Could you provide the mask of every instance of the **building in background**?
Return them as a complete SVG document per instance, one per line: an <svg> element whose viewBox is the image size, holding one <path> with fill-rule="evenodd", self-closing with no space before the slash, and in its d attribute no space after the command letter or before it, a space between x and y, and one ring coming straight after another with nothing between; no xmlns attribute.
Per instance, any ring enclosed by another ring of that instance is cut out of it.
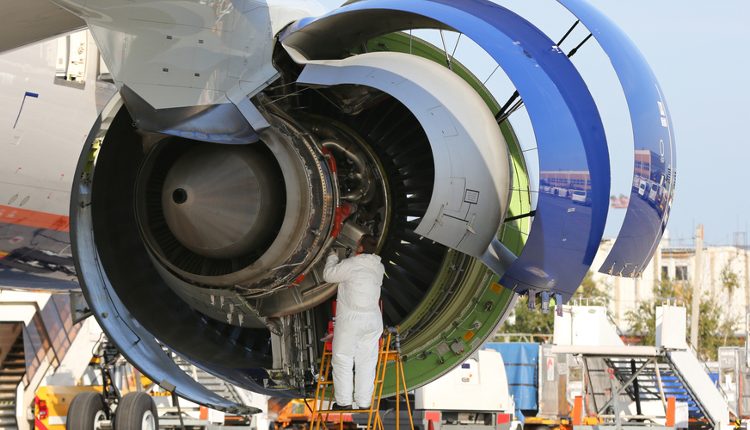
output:
<svg viewBox="0 0 750 430"><path fill-rule="evenodd" d="M600 289L609 295L609 309L618 326L626 333L630 330L626 316L629 311L635 310L640 302L653 300L655 287L663 281L671 281L678 289L689 289L693 287L696 270L695 248L671 247L667 231L652 261L639 278L621 278L595 272L593 278ZM750 304L750 282L748 275L750 264L750 251L747 246L707 246L703 248L702 263L702 278L700 282L702 294L712 294L722 306L726 306L725 313L726 317L742 322ZM600 268L604 257L613 245L614 240L604 240L600 246L599 253L591 269ZM739 323L738 327L744 337L744 327Z"/></svg>

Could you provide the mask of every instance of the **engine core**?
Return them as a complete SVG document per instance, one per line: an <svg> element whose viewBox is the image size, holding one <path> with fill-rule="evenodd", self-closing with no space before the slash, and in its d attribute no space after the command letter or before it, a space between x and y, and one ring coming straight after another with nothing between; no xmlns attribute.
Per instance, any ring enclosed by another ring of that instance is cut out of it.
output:
<svg viewBox="0 0 750 430"><path fill-rule="evenodd" d="M197 145L181 156L168 171L162 189L162 209L168 227L182 245L197 254L216 259L233 259L251 252L263 252L280 228L286 198L283 186L283 178L276 162L261 145L241 147L231 146Z"/></svg>

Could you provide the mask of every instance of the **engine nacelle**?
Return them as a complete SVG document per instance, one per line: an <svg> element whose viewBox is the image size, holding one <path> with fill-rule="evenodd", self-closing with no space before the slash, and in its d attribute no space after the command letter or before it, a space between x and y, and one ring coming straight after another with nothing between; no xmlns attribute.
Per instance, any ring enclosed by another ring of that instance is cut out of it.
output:
<svg viewBox="0 0 750 430"><path fill-rule="evenodd" d="M350 250L364 233L376 235L387 273L383 294L385 323L402 327L404 353L413 357L412 385L424 383L445 371L479 344L473 333L490 333L510 308L513 294L497 285L497 276L478 260L415 233L433 198L435 163L429 139L416 117L398 100L378 90L343 85L308 93L303 99L318 109L290 114L268 110L270 127L263 131L261 141L240 147L194 141L138 130L120 99L113 101L82 155L72 224L79 271L86 296L103 327L144 372L189 397L208 402L198 386L191 389L166 362L143 365L162 344L208 370L250 390L281 394L309 390L313 380L310 371L320 353L317 341L326 332L335 286L322 281L322 256L331 249ZM325 108L326 98L345 100L358 96L367 108L351 115L342 107ZM334 238L336 207L354 207ZM514 211L529 203L520 192L515 195ZM507 236L518 251L523 238L508 231ZM395 125L386 131L375 126L383 119ZM213 399L212 406L231 407ZM513 153L521 151L516 142L512 142ZM437 363L429 359L438 350ZM509 197L507 190L497 200Z"/></svg>
<svg viewBox="0 0 750 430"><path fill-rule="evenodd" d="M237 408L188 377L161 351L164 345L204 369L250 390L278 395L310 394L336 287L322 280L323 257L330 251L348 254L363 234L375 235L386 272L382 293L385 324L399 328L408 387L416 387L439 377L476 350L507 316L518 292L557 298L558 303L572 295L591 264L602 234L609 200L609 159L602 123L589 90L567 56L546 36L514 12L484 0L466 2L365 0L352 3L316 19L304 18L285 28L267 3L219 11L206 4L165 2L171 22L128 26L149 5L139 1L133 8L111 9L102 1L62 1L86 18L106 56L119 59L111 67L120 91L92 130L80 159L71 205L71 226L78 273L86 298L103 328L137 367L164 387L192 400L221 409ZM522 149L507 119L509 114L477 77L443 50L403 31L423 28L457 31L484 47L517 87L535 128L541 171L577 171L583 178L583 206L530 182ZM151 69L155 58L142 42L157 39L174 65ZM671 202L671 190L663 205L655 207L651 239L658 239ZM615 266L648 260L652 249L617 252ZM634 128L653 130L650 119L669 125L662 99L657 118L634 115ZM594 24L601 18L574 0L562 3ZM199 53L207 62L171 57L184 49ZM173 28L184 12L202 22ZM243 37L260 40L261 51L244 47ZM604 26L602 36L620 37L618 30ZM383 395L395 390L395 381L388 380ZM645 87L654 76L637 75ZM530 195L540 192L535 211ZM163 76L179 71L176 82Z"/></svg>

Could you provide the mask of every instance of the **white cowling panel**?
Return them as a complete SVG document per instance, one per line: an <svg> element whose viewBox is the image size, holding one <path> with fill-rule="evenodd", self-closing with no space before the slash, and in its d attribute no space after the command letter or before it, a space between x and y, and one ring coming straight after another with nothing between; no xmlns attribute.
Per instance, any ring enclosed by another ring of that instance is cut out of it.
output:
<svg viewBox="0 0 750 430"><path fill-rule="evenodd" d="M428 208L416 232L424 237L475 257L482 257L495 237L507 210L511 185L510 165L507 145L492 114L482 99L465 81L443 66L422 58L401 53L383 52L364 54L341 60L309 61L293 49L287 47L294 60L306 66L298 80L300 83L329 86L343 84L363 85L378 89L396 98L414 114L428 137L434 158L435 180L432 197Z"/></svg>
<svg viewBox="0 0 750 430"><path fill-rule="evenodd" d="M118 87L127 85L154 108L160 109L234 103L240 104L263 89L279 75L272 63L275 36L282 28L299 19L320 13L324 10L316 0L238 0L227 2L196 0L52 0L56 4L84 18ZM247 113L251 106L239 106L252 120L254 112Z"/></svg>

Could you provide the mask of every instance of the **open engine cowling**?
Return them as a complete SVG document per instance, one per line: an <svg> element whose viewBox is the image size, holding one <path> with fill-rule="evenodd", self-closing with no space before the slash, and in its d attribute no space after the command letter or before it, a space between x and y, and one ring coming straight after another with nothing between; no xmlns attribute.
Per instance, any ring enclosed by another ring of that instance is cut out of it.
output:
<svg viewBox="0 0 750 430"><path fill-rule="evenodd" d="M374 234L386 271L382 295L385 324L399 327L408 385L416 388L448 371L478 347L508 315L517 293L542 294L545 304L555 295L558 303L572 295L592 261L603 232L609 193L609 162L603 127L591 94L570 61L548 37L511 11L483 0L467 2L366 0L353 3L320 18L300 20L279 33L272 60L277 75L257 92L228 104L156 109L139 86L120 81L120 94L112 100L91 132L80 158L71 204L71 226L78 273L89 305L103 328L137 367L164 387L200 403L230 411L238 408L189 378L163 352L164 345L204 369L249 390L279 395L310 393L336 287L322 281L323 258L332 248L346 254L363 234ZM589 176L588 201L580 207L551 193L541 192L534 212L531 195L541 188L530 183L524 156L502 108L478 78L443 50L402 31L422 28L458 31L481 45L509 75L528 109L539 145L540 170L578 170ZM663 205L655 207L653 225L663 225L671 200L671 187ZM620 260L648 260L650 252L629 249ZM386 381L384 395L394 391L394 381ZM571 10L585 7L569 0ZM658 226L645 235L661 235ZM634 128L651 127L634 120Z"/></svg>
<svg viewBox="0 0 750 430"><path fill-rule="evenodd" d="M80 272L91 305L105 329L119 342L136 341L123 352L147 374L179 390L187 385L163 358L150 369L142 364L144 354L154 359L161 343L203 367L251 390L281 394L297 393L312 382L310 370L319 353L317 341L326 332L335 286L322 283L322 256L331 248L336 202L356 204L356 211L344 224L335 246L352 248L363 232L377 234L387 274L382 297L386 324L400 326L412 385L427 382L450 368L493 330L512 304L513 293L498 286L496 276L478 260L414 233L432 198L435 171L433 153L421 124L401 102L376 89L344 85L300 95L298 102L310 106L292 114L270 112L272 126L263 133L261 142L240 147L198 142L139 130L121 100L113 101L101 125L96 127L82 156L73 226ZM518 253L523 243L522 230L529 220L521 219L505 232L506 243ZM516 192L511 199L511 213L521 214L530 203L527 193ZM515 171L525 177L519 144L511 140ZM347 101L356 97L363 108L352 114L347 105L333 106L327 98ZM183 389L184 396L206 399L209 394ZM210 404L222 408L232 407L214 398ZM302 339L314 347L303 348L292 339ZM404 36L393 35L383 42L396 43ZM249 194L261 204L245 204ZM420 42L426 53L435 48ZM504 136L514 136L506 124ZM255 230L256 223L264 223L265 229Z"/></svg>

